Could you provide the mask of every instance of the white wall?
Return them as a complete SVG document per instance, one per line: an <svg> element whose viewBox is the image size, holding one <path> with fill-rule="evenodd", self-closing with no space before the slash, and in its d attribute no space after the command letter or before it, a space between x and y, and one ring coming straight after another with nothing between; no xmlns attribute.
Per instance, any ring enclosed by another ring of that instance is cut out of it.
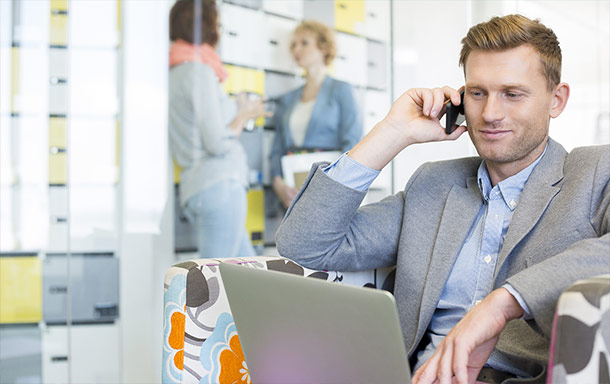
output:
<svg viewBox="0 0 610 384"><path fill-rule="evenodd" d="M410 1L395 0L393 4L394 84L394 99L411 87L437 87L447 85L458 88L464 84L463 72L458 65L461 38L466 34L470 24L470 7L468 1L447 0L443 1L428 1L424 0ZM455 142L430 143L409 147L394 159L394 192L402 190L409 177L424 162L467 156L474 153L466 134Z"/></svg>
<svg viewBox="0 0 610 384"><path fill-rule="evenodd" d="M571 85L571 94L568 106L562 115L551 121L550 135L568 150L578 146L610 143L609 113L610 109L610 2L591 0L541 1L527 0L491 1L410 1L394 0L393 24L394 54L394 98L409 88L449 85L457 88L463 84L463 72L458 66L458 57L461 46L460 41L471 25L487 20L492 16L521 13L531 18L538 18L558 35L563 54L563 70L562 80ZM423 162L476 154L468 138L464 135L456 142L425 144L408 148L394 160L394 192L401 190L413 171Z"/></svg>

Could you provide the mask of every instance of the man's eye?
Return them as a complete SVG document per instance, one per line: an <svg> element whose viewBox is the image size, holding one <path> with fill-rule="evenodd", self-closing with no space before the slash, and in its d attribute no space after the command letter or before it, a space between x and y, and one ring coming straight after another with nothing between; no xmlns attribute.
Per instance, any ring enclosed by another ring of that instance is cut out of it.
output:
<svg viewBox="0 0 610 384"><path fill-rule="evenodd" d="M507 95L508 98L513 98L511 99L518 98L520 94L512 92L508 92Z"/></svg>

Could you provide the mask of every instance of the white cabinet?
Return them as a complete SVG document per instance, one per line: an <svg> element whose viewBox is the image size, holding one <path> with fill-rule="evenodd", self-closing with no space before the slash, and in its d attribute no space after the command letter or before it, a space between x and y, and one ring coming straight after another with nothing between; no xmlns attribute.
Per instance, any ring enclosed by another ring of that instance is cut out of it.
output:
<svg viewBox="0 0 610 384"><path fill-rule="evenodd" d="M74 117L71 122L70 137L70 174L72 183L105 184L114 184L118 177L116 123L115 118L82 118Z"/></svg>
<svg viewBox="0 0 610 384"><path fill-rule="evenodd" d="M49 38L50 18L50 2L44 1L12 1L13 9L13 42L21 46L32 45L38 45L47 43ZM10 1L0 1L6 3ZM4 17L2 21L4 24Z"/></svg>
<svg viewBox="0 0 610 384"><path fill-rule="evenodd" d="M70 100L71 112L75 115L101 115L108 116L115 115L118 111L117 72L117 52L113 50L79 49L71 50L70 67L71 76L68 82L71 91Z"/></svg>
<svg viewBox="0 0 610 384"><path fill-rule="evenodd" d="M12 144L11 149L14 169L19 181L26 184L38 184L42 185L47 183L49 171L48 164L49 150L47 142L46 130L40 128L48 126L48 118L40 115L21 115L11 117L11 124Z"/></svg>
<svg viewBox="0 0 610 384"><path fill-rule="evenodd" d="M9 186L14 182L13 163L11 156L12 139L11 124L11 120L10 115L1 114L0 117L0 185L5 186Z"/></svg>
<svg viewBox="0 0 610 384"><path fill-rule="evenodd" d="M302 77L294 75L287 75L270 72L265 74L265 94L266 98L275 98L304 84L304 80Z"/></svg>
<svg viewBox="0 0 610 384"><path fill-rule="evenodd" d="M49 215L51 219L56 218L63 218L67 217L68 213L68 191L66 186L56 186L52 187L49 187Z"/></svg>
<svg viewBox="0 0 610 384"><path fill-rule="evenodd" d="M355 85L366 85L367 70L366 53L367 55L366 42L364 38L350 35L343 33L336 33L337 49L337 56L334 62L334 68L333 72L335 77Z"/></svg>
<svg viewBox="0 0 610 384"><path fill-rule="evenodd" d="M220 38L220 55L223 62L228 63L253 67L260 67L262 63L261 57L263 49L264 28L260 28L263 22L263 17L262 12L224 3L220 11L222 26L222 34Z"/></svg>
<svg viewBox="0 0 610 384"><path fill-rule="evenodd" d="M303 18L303 0L263 0L262 6L265 11L271 13L288 17L293 18L298 20Z"/></svg>
<svg viewBox="0 0 610 384"><path fill-rule="evenodd" d="M365 35L369 38L385 42L390 42L390 0L377 0L369 1L371 0L365 2Z"/></svg>
<svg viewBox="0 0 610 384"><path fill-rule="evenodd" d="M119 41L119 26L118 22L119 10L119 5L118 0L107 0L101 1L71 1L69 6L70 40L71 47L76 48L88 47L103 48L111 48L116 47Z"/></svg>
<svg viewBox="0 0 610 384"><path fill-rule="evenodd" d="M227 3L229 3L249 8L256 9L260 9L262 4L262 0L223 0Z"/></svg>
<svg viewBox="0 0 610 384"><path fill-rule="evenodd" d="M389 111L391 104L391 99L388 92L374 90L367 90L365 95L364 108L364 115L363 119L364 127L364 134L368 133L372 128L384 118Z"/></svg>
<svg viewBox="0 0 610 384"><path fill-rule="evenodd" d="M294 73L298 71L298 67L294 61L290 52L290 46L292 38L292 33L297 25L296 21L291 20L279 17L273 15L265 14L263 20L265 26L264 31L264 37L261 63L267 69L290 73Z"/></svg>
<svg viewBox="0 0 610 384"><path fill-rule="evenodd" d="M118 248L117 209L117 191L114 185L106 184L90 184L88 185L72 185L70 197L71 225L71 249L80 252L89 252L113 250Z"/></svg>
<svg viewBox="0 0 610 384"><path fill-rule="evenodd" d="M117 324L101 324L99 325L75 325L68 328L64 326L50 326L43 330L42 335L43 344L42 359L42 374L44 383L63 383L68 382L68 369L71 369L70 375L73 383L90 384L121 383L119 372L119 333ZM70 357L67 353L68 332L71 332L70 339ZM72 360L68 367L68 359Z"/></svg>
<svg viewBox="0 0 610 384"><path fill-rule="evenodd" d="M69 54L67 49L63 48L49 48L49 73L50 81L52 82L56 79L64 79L68 78L69 70Z"/></svg>
<svg viewBox="0 0 610 384"><path fill-rule="evenodd" d="M388 92L373 90L370 89L366 91L364 107L364 132L367 133L378 123L385 117L389 110L391 105L391 99ZM381 172L371 185L371 189L375 190L376 193L367 200L367 203L378 200L383 197L391 193L392 173L391 164L388 164Z"/></svg>
<svg viewBox="0 0 610 384"><path fill-rule="evenodd" d="M27 250L43 249L45 247L46 239L49 224L48 213L48 206L47 185L22 185L17 188L13 187L13 213L19 220L14 220L12 224L15 236L15 240L20 249Z"/></svg>
<svg viewBox="0 0 610 384"><path fill-rule="evenodd" d="M304 7L303 9L304 19L313 20L320 22L333 29L334 29L335 25L335 1L329 0L322 1L312 0L304 0Z"/></svg>
<svg viewBox="0 0 610 384"><path fill-rule="evenodd" d="M388 50L386 45L387 44L369 40L367 42L367 85L370 87L380 89L387 89L389 84L388 67Z"/></svg>
<svg viewBox="0 0 610 384"><path fill-rule="evenodd" d="M10 45L6 47L3 43L0 47L0 84L4 84L0 88L0 114L5 115L10 114L11 88L11 49ZM1 4L5 2L0 2Z"/></svg>
<svg viewBox="0 0 610 384"><path fill-rule="evenodd" d="M48 95L49 101L48 106L49 110L49 114L54 115L65 115L69 112L68 108L70 92L69 86L67 80L65 79L49 78L49 91Z"/></svg>
<svg viewBox="0 0 610 384"><path fill-rule="evenodd" d="M49 81L48 76L48 48L40 47L24 47L12 47L11 62L12 73L11 76L12 112L19 113L34 114L47 113L47 101L49 97L48 90Z"/></svg>
<svg viewBox="0 0 610 384"><path fill-rule="evenodd" d="M12 9L13 11L12 1L0 1L0 46L5 47L10 47L12 44L11 38L12 36L12 26L13 22L12 17Z"/></svg>

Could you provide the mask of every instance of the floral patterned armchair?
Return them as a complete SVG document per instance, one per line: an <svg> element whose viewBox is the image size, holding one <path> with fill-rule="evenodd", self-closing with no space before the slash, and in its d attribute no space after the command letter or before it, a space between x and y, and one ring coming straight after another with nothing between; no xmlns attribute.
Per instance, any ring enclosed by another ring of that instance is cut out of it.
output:
<svg viewBox="0 0 610 384"><path fill-rule="evenodd" d="M304 268L290 260L276 256L227 259L202 259L183 262L170 267L165 275L164 314L164 333L162 379L163 384L208 383L252 383L250 378L219 271L219 263L226 262L241 264L254 268L276 270L344 284L372 287L391 291L394 285L394 267L370 271L345 273L333 271L318 271ZM547 383L610 383L610 274L577 282L560 297L553 327Z"/></svg>
<svg viewBox="0 0 610 384"><path fill-rule="evenodd" d="M163 384L206 383L252 383L250 378L219 271L219 263L226 262L241 264L254 268L276 270L338 283L379 288L391 291L394 285L394 268L348 273L310 270L302 267L290 260L276 256L260 256L244 258L228 259L203 259L188 261L176 264L169 268L165 275L164 310L164 333L162 379Z"/></svg>

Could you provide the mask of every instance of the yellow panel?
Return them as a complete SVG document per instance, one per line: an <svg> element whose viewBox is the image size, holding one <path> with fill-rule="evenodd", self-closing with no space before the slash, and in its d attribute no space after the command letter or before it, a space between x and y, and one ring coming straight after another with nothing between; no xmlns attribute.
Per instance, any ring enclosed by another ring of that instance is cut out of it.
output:
<svg viewBox="0 0 610 384"><path fill-rule="evenodd" d="M50 117L49 120L49 147L67 148L66 124L67 124L66 118L56 117Z"/></svg>
<svg viewBox="0 0 610 384"><path fill-rule="evenodd" d="M181 177L180 177L182 170L182 169L175 159L173 159L173 164L174 180L174 184L179 184L180 182Z"/></svg>
<svg viewBox="0 0 610 384"><path fill-rule="evenodd" d="M13 47L11 51L11 66L12 70L11 81L11 111L14 113L18 113L16 105L16 99L20 92L19 82L20 76L20 51L18 47Z"/></svg>
<svg viewBox="0 0 610 384"><path fill-rule="evenodd" d="M120 33L121 29L121 0L117 0L117 29ZM121 36L123 35L121 34L118 35ZM122 37L120 37L121 40ZM119 43L120 45L120 42Z"/></svg>
<svg viewBox="0 0 610 384"><path fill-rule="evenodd" d="M51 10L67 11L68 9L68 0L51 0L50 2L50 6Z"/></svg>
<svg viewBox="0 0 610 384"><path fill-rule="evenodd" d="M55 45L64 46L68 44L68 20L66 14L51 14L50 19L50 44Z"/></svg>
<svg viewBox="0 0 610 384"><path fill-rule="evenodd" d="M248 191L247 197L248 209L246 221L246 228L254 245L264 244L264 230L265 226L264 207L264 190L260 189L253 189Z"/></svg>
<svg viewBox="0 0 610 384"><path fill-rule="evenodd" d="M42 269L39 257L2 257L0 260L0 323L29 323L42 321Z"/></svg>
<svg viewBox="0 0 610 384"><path fill-rule="evenodd" d="M229 75L227 79L223 84L223 87L226 92L230 94L237 94L241 92L252 92L261 95L265 95L265 75L264 71L242 67L229 65L224 65Z"/></svg>
<svg viewBox="0 0 610 384"><path fill-rule="evenodd" d="M362 30L365 16L365 9L364 0L335 0L335 28L340 31L356 34L359 34L363 32Z"/></svg>
<svg viewBox="0 0 610 384"><path fill-rule="evenodd" d="M223 89L230 94L237 94L243 92L249 92L258 94L264 97L265 93L265 72L263 71L242 67L230 65L224 65L229 75L227 79L223 84ZM261 117L256 120L255 124L258 126L264 126L265 121L265 117Z"/></svg>
<svg viewBox="0 0 610 384"><path fill-rule="evenodd" d="M66 153L61 153L53 154L49 154L49 184L65 184L67 179L67 174Z"/></svg>

